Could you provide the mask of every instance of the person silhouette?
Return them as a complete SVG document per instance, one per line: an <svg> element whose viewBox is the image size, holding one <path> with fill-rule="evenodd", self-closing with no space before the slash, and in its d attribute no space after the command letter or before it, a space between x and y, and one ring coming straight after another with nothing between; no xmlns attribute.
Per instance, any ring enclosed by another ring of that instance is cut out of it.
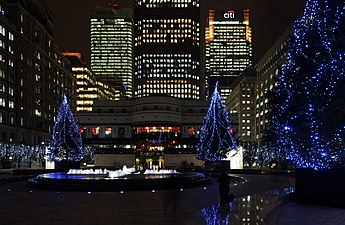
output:
<svg viewBox="0 0 345 225"><path fill-rule="evenodd" d="M218 184L219 182L219 187L220 203L222 204L226 204L228 201L228 196L230 189L229 184L230 186L230 178L227 174L226 171L222 171L217 179Z"/></svg>

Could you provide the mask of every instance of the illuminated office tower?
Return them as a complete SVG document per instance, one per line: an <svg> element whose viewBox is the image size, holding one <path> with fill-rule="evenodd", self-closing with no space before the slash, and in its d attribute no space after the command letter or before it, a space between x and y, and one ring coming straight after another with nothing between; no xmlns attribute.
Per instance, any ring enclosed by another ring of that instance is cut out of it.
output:
<svg viewBox="0 0 345 225"><path fill-rule="evenodd" d="M133 9L121 8L114 4L113 7L105 8L99 8L91 10L91 69L97 80L113 86L122 86L125 90L123 98L128 98L132 97L133 81L133 34Z"/></svg>
<svg viewBox="0 0 345 225"><path fill-rule="evenodd" d="M230 86L239 75L244 70L250 65L252 64L252 45L251 28L249 25L249 9L244 10L229 10L223 11L213 10L209 10L209 15L207 21L205 36L206 42L206 60L205 64L206 68L206 85L210 94L214 89L217 80L220 88L222 97L225 98L230 94L231 90Z"/></svg>
<svg viewBox="0 0 345 225"><path fill-rule="evenodd" d="M77 80L76 84L76 112L88 112L92 111L94 101L99 100L121 100L121 88L107 84L97 81L95 77L87 66L83 63L81 53L66 52L62 54L69 60L71 64L71 68L73 75Z"/></svg>
<svg viewBox="0 0 345 225"><path fill-rule="evenodd" d="M200 99L200 40L199 36L200 30L200 13L199 0L135 0L134 12L135 16L135 66L134 83L135 88L134 96L139 97L154 95L166 95L179 98Z"/></svg>

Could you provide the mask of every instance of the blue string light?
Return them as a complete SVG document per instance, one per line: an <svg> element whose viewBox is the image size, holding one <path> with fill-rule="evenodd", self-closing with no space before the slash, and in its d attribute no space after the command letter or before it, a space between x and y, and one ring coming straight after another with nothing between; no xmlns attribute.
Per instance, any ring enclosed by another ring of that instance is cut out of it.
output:
<svg viewBox="0 0 345 225"><path fill-rule="evenodd" d="M223 159L227 157L227 153L232 150L237 148L234 138L231 132L231 129L228 111L218 91L218 81L211 99L211 102L206 115L204 118L203 125L200 131L200 138L199 142L196 147L196 158L207 161L215 161Z"/></svg>
<svg viewBox="0 0 345 225"><path fill-rule="evenodd" d="M342 93L345 87L344 59L345 47L345 24L344 15L345 7L343 1L331 0L309 0L304 11L303 17L294 24L295 31L294 35L288 42L287 60L277 81L277 93L276 97L278 104L272 106L272 120L277 138L278 148L286 152L287 157L294 162L297 167L306 167L318 170L340 165L339 161L344 160L344 144L345 134L344 130L345 118L344 111L333 109L345 102L345 97ZM341 115L337 119L337 123L334 123L334 118L337 114Z"/></svg>
<svg viewBox="0 0 345 225"><path fill-rule="evenodd" d="M51 136L49 145L50 151L48 155L48 160L58 162L63 160L72 161L80 161L84 155L83 151L82 140L79 126L75 117L68 103L66 95L65 94L63 100L60 105Z"/></svg>

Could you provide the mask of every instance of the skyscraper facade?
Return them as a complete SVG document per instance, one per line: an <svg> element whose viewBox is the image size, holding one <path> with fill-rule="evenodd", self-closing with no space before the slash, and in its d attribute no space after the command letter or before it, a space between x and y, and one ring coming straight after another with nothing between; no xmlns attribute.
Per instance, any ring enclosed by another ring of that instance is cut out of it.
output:
<svg viewBox="0 0 345 225"><path fill-rule="evenodd" d="M110 85L119 87L119 89L125 89L123 98L131 98L133 89L133 39L133 13L132 9L125 8L121 8L116 5L112 5L112 7L106 8L99 8L91 10L91 19L90 23L91 27L91 69L97 80Z"/></svg>
<svg viewBox="0 0 345 225"><path fill-rule="evenodd" d="M206 77L206 87L211 94L214 89L217 80L219 85L222 97L225 98L230 94L231 90L230 86L243 70L252 64L252 43L251 28L249 25L249 9L244 10L228 10L224 11L218 10L209 10L209 17L208 15L205 36L205 40L206 44L205 49L206 54L205 59L205 65L206 69L205 73Z"/></svg>
<svg viewBox="0 0 345 225"><path fill-rule="evenodd" d="M134 93L135 97L140 97L152 95L166 95L179 98L200 99L200 39L199 35L200 31L200 13L199 0L135 0L134 12L135 14L135 69L134 80L135 88Z"/></svg>
<svg viewBox="0 0 345 225"><path fill-rule="evenodd" d="M293 35L294 30L292 25L272 46L262 58L258 62L255 66L257 73L257 82L256 111L256 125L255 136L258 141L262 141L267 133L272 127L271 120L268 93L273 92L277 84L276 80L281 71L282 67L286 60L287 54L287 42L289 37Z"/></svg>
<svg viewBox="0 0 345 225"><path fill-rule="evenodd" d="M116 87L97 81L95 77L87 66L82 60L81 53L76 53L66 52L62 54L70 61L71 65L71 69L74 76L77 80L76 97L76 112L88 112L92 111L92 107L95 100L120 100L121 94L120 90Z"/></svg>
<svg viewBox="0 0 345 225"><path fill-rule="evenodd" d="M40 144L48 141L52 126L54 122L63 94L66 94L70 100L71 107L75 109L75 102L76 80L73 76L70 70L70 63L61 53L55 43L54 38L54 26L52 13L45 2L36 0L16 1L5 0L0 2L0 142L5 143L12 143L30 145Z"/></svg>

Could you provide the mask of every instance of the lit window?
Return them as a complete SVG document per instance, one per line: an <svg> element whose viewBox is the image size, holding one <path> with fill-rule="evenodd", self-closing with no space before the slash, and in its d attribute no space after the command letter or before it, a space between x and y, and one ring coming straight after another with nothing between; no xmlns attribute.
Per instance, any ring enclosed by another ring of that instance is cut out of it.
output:
<svg viewBox="0 0 345 225"><path fill-rule="evenodd" d="M189 127L188 130L188 136L191 137L195 137L195 131L194 127Z"/></svg>
<svg viewBox="0 0 345 225"><path fill-rule="evenodd" d="M92 135L99 135L99 127L93 127L92 130Z"/></svg>
<svg viewBox="0 0 345 225"><path fill-rule="evenodd" d="M105 129L105 135L111 135L112 133L112 128L108 127L106 128Z"/></svg>

